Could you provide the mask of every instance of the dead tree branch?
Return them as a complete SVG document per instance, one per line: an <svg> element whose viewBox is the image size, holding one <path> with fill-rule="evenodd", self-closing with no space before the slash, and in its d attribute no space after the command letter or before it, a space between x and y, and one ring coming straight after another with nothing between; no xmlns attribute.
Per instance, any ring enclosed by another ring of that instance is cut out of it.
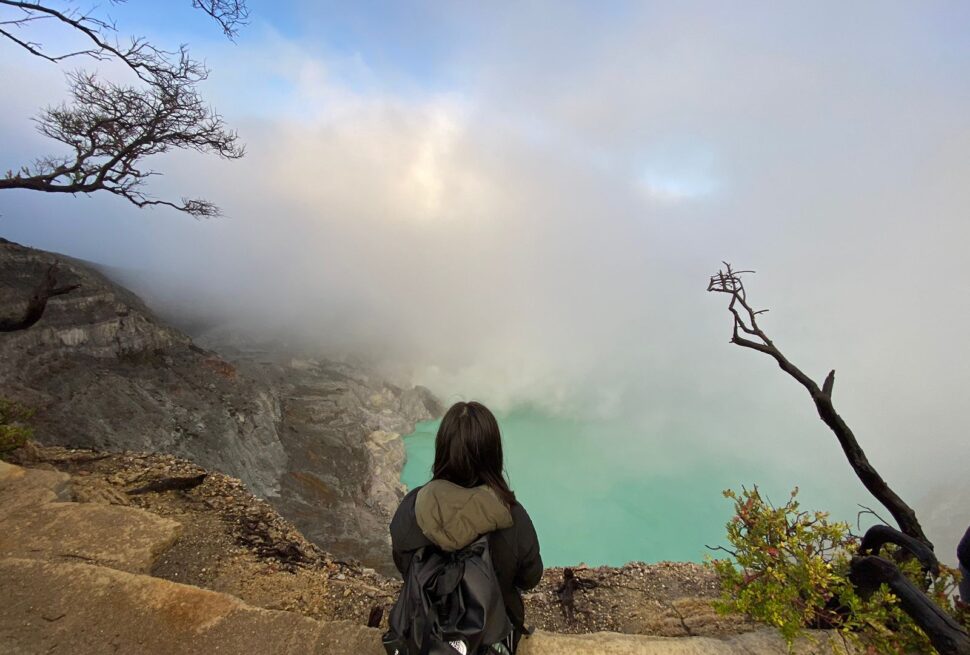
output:
<svg viewBox="0 0 970 655"><path fill-rule="evenodd" d="M130 495L137 495L149 493L161 493L167 491L187 491L195 488L203 483L207 477L208 473L204 473L194 476L184 476L166 477L155 480L141 487L125 492Z"/></svg>
<svg viewBox="0 0 970 655"><path fill-rule="evenodd" d="M823 422L833 431L856 474L873 496L883 504L896 520L902 531L883 525L872 526L864 535L857 554L850 563L849 580L864 598L884 584L898 597L902 608L928 636L934 648L942 655L970 655L970 636L956 620L938 606L916 585L902 574L895 564L879 555L883 547L891 543L918 559L925 574L939 577L940 565L914 511L890 488L871 465L851 430L834 408L832 399L835 371L830 371L821 386L788 360L758 324L758 317L768 310L755 310L749 303L742 277L754 271L736 271L725 261L725 268L709 279L708 291L730 295L729 309L733 318L732 343L761 352L773 358L780 368L801 384L809 393Z"/></svg>
<svg viewBox="0 0 970 655"><path fill-rule="evenodd" d="M238 28L247 24L249 15L245 0L192 0L193 7L200 9L218 22L227 38L234 39L238 32Z"/></svg>
<svg viewBox="0 0 970 655"><path fill-rule="evenodd" d="M57 286L56 270L57 266L55 262L48 268L43 279L33 291L23 315L17 318L0 318L0 332L10 332L24 330L38 322L43 315L49 299L53 297L66 294L80 287L80 285Z"/></svg>
<svg viewBox="0 0 970 655"><path fill-rule="evenodd" d="M903 533L923 543L932 550L932 544L925 535L915 513L889 486L871 464L852 431L835 409L832 398L835 376L835 370L830 371L821 386L788 360L758 324L758 317L768 310L754 310L749 303L742 277L754 271L737 271L724 261L725 268L710 278L707 291L727 294L730 298L728 308L733 318L733 329L731 342L739 346L757 351L772 357L783 371L792 377L808 391L821 419L836 436L850 464L860 480L867 489L893 516Z"/></svg>
<svg viewBox="0 0 970 655"><path fill-rule="evenodd" d="M851 560L849 579L862 596L868 596L884 584L898 597L902 608L927 635L935 649L942 655L970 655L970 636L956 620L938 606L910 580L900 572L896 564L878 555L885 544L892 543L904 549L919 559L925 571L935 575L939 574L939 565L933 552L923 543L890 527L878 525L869 529L863 538L858 555Z"/></svg>
<svg viewBox="0 0 970 655"><path fill-rule="evenodd" d="M28 189L58 193L88 193L103 190L125 198L137 206L165 205L198 217L218 216L219 209L207 200L183 198L180 203L153 199L144 193L143 186L146 179L159 173L143 167L142 161L147 157L174 149L188 149L232 159L242 157L244 152L236 134L225 129L221 117L206 105L190 83L168 80L160 81L146 89L137 89L99 80L92 74L77 72L70 75L73 104L46 109L37 120L38 131L68 146L73 153L69 156L43 158L0 179L0 189Z"/></svg>
<svg viewBox="0 0 970 655"><path fill-rule="evenodd" d="M940 566L933 550L929 548L926 544L887 525L875 525L868 529L862 539L858 551L860 555L877 555L886 544L893 544L905 550L919 561L924 573L928 573L935 578L940 575Z"/></svg>
<svg viewBox="0 0 970 655"><path fill-rule="evenodd" d="M146 86L141 88L99 80L95 75L76 70L68 76L73 103L45 109L35 120L39 132L66 145L68 154L41 158L0 178L0 189L22 189L71 194L104 191L123 197L138 207L167 206L200 218L218 215L220 210L208 200L182 198L180 202L152 199L142 188L147 177L160 174L143 166L142 159L174 149L189 149L230 159L242 158L244 151L236 133L226 127L220 115L207 105L196 88L209 74L204 64L191 58L185 45L169 52L138 36L123 42L116 37L117 27L109 20L79 10L69 1L65 7L52 7L48 1L0 0L0 8L13 12L9 19L0 21L0 35L35 56L56 64L78 56L99 61L120 61ZM232 39L249 18L245 0L193 0L193 5L217 21L227 37ZM29 31L38 22L55 23L82 37L87 47L52 53L30 38Z"/></svg>
<svg viewBox="0 0 970 655"><path fill-rule="evenodd" d="M182 45L176 53L155 47L142 37L132 37L124 45L116 35L117 29L114 23L69 6L65 9L58 9L38 1L0 0L0 6L7 6L20 12L19 18L5 22L4 28L21 28L40 19L55 22L82 36L91 46L80 50L51 54L46 53L42 44L14 36L11 29L3 29L0 34L34 55L51 62L58 63L70 58L85 57L98 61L116 60L122 62L144 82L150 84L165 78L197 82L205 79L207 72L204 66L197 62L186 68L182 63L189 59L187 49Z"/></svg>

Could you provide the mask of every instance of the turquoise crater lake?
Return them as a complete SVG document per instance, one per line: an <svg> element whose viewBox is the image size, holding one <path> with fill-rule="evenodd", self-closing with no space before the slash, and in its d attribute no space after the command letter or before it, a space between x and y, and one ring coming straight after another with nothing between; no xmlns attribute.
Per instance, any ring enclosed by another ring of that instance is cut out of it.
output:
<svg viewBox="0 0 970 655"><path fill-rule="evenodd" d="M550 416L536 410L521 410L497 417L502 431L506 468L511 486L532 517L539 536L544 561L547 566L573 565L582 562L592 565L621 565L630 561L703 561L708 545L724 544L724 525L731 516L732 506L722 495L722 490L757 483L780 501L796 481L771 479L764 469L742 461L709 456L686 444L680 454L676 443L662 449L620 422L585 422ZM420 422L413 433L404 437L407 457L401 480L410 489L429 481L434 451L434 440L439 421ZM842 498L837 508L830 505L836 498L804 497L807 506L816 500L820 509L843 509L838 516L843 519L852 505Z"/></svg>

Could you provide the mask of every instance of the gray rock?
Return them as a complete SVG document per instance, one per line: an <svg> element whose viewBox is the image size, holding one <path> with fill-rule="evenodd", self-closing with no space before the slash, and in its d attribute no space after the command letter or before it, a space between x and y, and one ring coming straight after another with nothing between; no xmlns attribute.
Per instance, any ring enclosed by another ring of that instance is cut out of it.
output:
<svg viewBox="0 0 970 655"><path fill-rule="evenodd" d="M42 443L116 451L121 450L168 453L241 479L252 492L270 501L281 514L295 522L311 541L341 558L357 559L386 573L392 571L387 528L391 513L404 493L399 480L404 458L400 434L412 431L415 422L440 415L441 406L426 388L400 389L358 366L285 353L279 344L254 342L225 325L200 337L205 349L155 316L139 298L83 261L0 241L0 307L16 314L51 262L59 262L59 284L81 284L80 290L52 299L43 318L28 330L0 335L0 396L18 400L36 409L36 438Z"/></svg>
<svg viewBox="0 0 970 655"><path fill-rule="evenodd" d="M31 329L0 335L0 396L16 399L36 409L37 438L45 443L102 449L165 452L191 459L202 465L240 478L258 494L267 497L277 494L287 455L275 432L280 410L275 396L237 373L233 366L214 353L195 347L188 336L161 323L136 296L105 278L90 266L73 259L4 242L0 246L0 307L16 313L51 262L59 262L59 284L81 284L78 290L51 300L42 319Z"/></svg>
<svg viewBox="0 0 970 655"><path fill-rule="evenodd" d="M288 456L287 472L282 478L280 496L271 500L275 508L294 523L313 542L337 556L355 559L386 574L395 573L390 554L388 522L405 492L399 478L404 462L404 445L400 435L412 431L415 422L435 417L436 402L427 390L403 390L358 367L334 361L299 359L272 363L272 353L255 349L231 355L242 370L264 381L281 400L280 438Z"/></svg>

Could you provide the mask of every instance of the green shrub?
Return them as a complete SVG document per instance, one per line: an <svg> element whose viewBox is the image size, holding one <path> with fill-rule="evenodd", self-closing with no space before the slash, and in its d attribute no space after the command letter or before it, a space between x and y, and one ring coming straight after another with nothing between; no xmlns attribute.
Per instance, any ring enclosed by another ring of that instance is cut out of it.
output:
<svg viewBox="0 0 970 655"><path fill-rule="evenodd" d="M33 431L28 422L34 414L33 410L19 403L5 399L0 398L0 454L8 452L24 445L28 439L32 437Z"/></svg>
<svg viewBox="0 0 970 655"><path fill-rule="evenodd" d="M807 628L835 628L864 653L875 654L929 653L933 650L927 637L902 610L897 599L885 585L867 598L862 598L848 580L850 558L859 546L847 523L830 521L828 513L802 511L796 498L798 489L793 490L784 505L775 507L755 488L738 493L728 490L723 494L734 501L735 515L726 526L729 545L715 549L728 555L725 559L709 559L708 564L719 576L723 596L715 605L720 612L739 612L778 628L789 644ZM928 593L941 608L958 616L953 597L959 573L942 566L940 575L929 582ZM925 588L927 581L916 560L911 558L900 566L903 573Z"/></svg>

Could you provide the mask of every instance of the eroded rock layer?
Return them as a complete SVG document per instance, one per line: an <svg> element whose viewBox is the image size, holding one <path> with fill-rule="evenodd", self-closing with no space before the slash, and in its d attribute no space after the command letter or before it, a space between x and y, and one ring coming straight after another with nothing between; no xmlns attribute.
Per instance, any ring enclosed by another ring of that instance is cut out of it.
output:
<svg viewBox="0 0 970 655"><path fill-rule="evenodd" d="M317 359L299 359L263 348L240 348L230 338L207 337L202 348L188 335L162 322L139 298L85 262L0 240L0 311L16 316L49 267L56 262L58 283L81 288L51 300L42 319L29 329L0 335L0 397L15 400L35 409L36 438L43 443L111 450L169 453L236 477L300 526L312 541L341 557L355 558L384 571L391 570L386 524L403 491L398 478L404 455L400 434L410 431L416 421L433 417L441 410L433 396L424 388L402 389L359 367Z"/></svg>

